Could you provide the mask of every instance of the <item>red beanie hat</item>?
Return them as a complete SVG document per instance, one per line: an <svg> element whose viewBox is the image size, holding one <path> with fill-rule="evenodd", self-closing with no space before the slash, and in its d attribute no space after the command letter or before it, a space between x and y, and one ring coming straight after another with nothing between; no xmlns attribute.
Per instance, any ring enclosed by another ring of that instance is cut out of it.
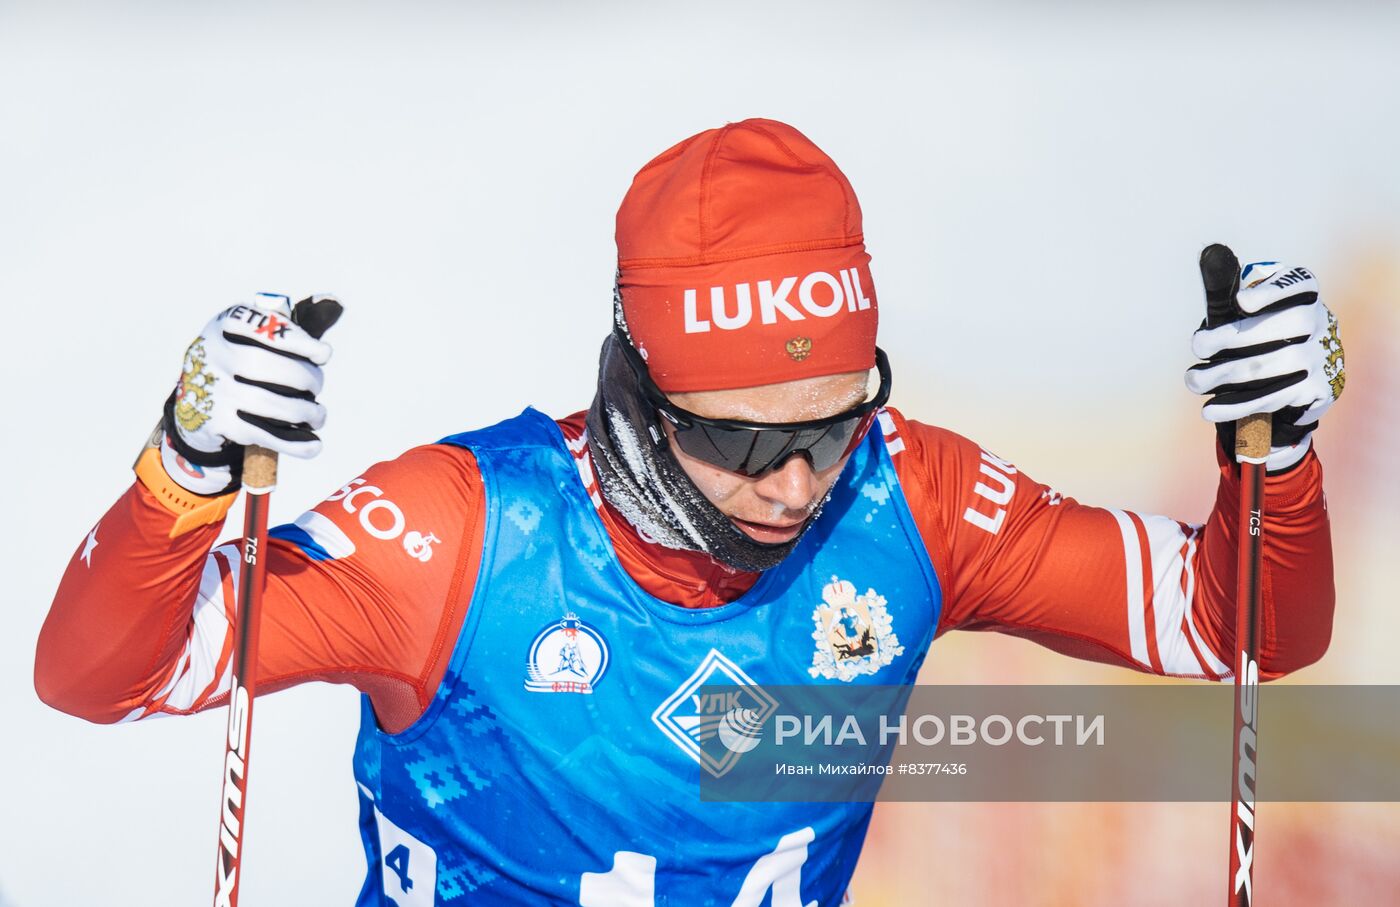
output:
<svg viewBox="0 0 1400 907"><path fill-rule="evenodd" d="M617 214L618 288L628 330L658 386L667 392L731 389L873 368L878 311L863 240L860 206L848 181L828 156L794 128L773 120L751 119L699 133L661 154L639 171Z"/></svg>

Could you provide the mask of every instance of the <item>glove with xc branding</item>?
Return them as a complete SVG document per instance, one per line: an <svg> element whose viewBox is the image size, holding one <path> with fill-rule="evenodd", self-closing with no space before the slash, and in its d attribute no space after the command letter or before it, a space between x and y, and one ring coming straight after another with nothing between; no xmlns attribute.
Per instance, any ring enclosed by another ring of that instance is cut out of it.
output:
<svg viewBox="0 0 1400 907"><path fill-rule="evenodd" d="M1260 261L1243 267L1236 298L1239 320L1202 326L1193 336L1192 353L1203 361L1190 367L1186 374L1186 384L1193 393L1211 395L1203 407L1203 417L1215 424L1225 451L1234 451L1235 420L1253 414L1272 413L1272 445L1266 467L1271 473L1286 470L1300 462L1311 445L1311 435L1319 420L1341 394L1345 383L1345 365L1337 319L1319 299L1317 280L1309 269Z"/></svg>
<svg viewBox="0 0 1400 907"><path fill-rule="evenodd" d="M325 424L326 410L316 399L323 386L322 366L331 358L331 346L313 335L315 322L324 327L339 314L340 304L330 297L309 297L292 308L286 296L259 293L250 303L234 305L216 315L187 349L180 378L164 407L162 462L168 475L184 489L202 495L222 494L239 488L244 447L252 443L294 457L309 458L320 452L321 441L315 432Z"/></svg>

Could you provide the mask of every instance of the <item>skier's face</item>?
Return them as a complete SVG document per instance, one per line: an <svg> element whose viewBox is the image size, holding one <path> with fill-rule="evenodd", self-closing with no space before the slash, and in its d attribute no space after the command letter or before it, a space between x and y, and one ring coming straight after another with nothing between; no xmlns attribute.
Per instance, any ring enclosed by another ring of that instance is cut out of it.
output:
<svg viewBox="0 0 1400 907"><path fill-rule="evenodd" d="M792 456L778 468L758 476L745 476L719 468L688 455L673 440L670 450L700 491L743 532L757 542L773 544L786 542L797 536L806 520L826 495L845 464L845 458L824 471L815 471L804 456ZM822 419L856 407L866 398L868 374L856 372L732 390L668 394L677 405L703 417L774 423Z"/></svg>

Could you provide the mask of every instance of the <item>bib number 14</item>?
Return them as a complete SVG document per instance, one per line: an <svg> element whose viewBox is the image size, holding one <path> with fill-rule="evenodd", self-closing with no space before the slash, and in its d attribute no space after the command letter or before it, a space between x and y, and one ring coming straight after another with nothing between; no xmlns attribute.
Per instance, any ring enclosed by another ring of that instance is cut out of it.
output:
<svg viewBox="0 0 1400 907"><path fill-rule="evenodd" d="M387 903L399 907L434 907L438 857L432 848L392 822L376 806L374 813L378 828L383 862L383 891ZM772 851L760 857L748 871L730 907L760 907L771 892L770 907L820 907L815 900L804 904L800 894L802 870L816 834L809 826L783 836ZM601 873L583 873L580 879L579 907L655 907L655 877L658 863L654 856L627 851L615 852L611 870Z"/></svg>
<svg viewBox="0 0 1400 907"><path fill-rule="evenodd" d="M745 877L731 907L760 907L765 895L771 892L771 907L818 907L816 900L803 905L801 898L801 870L807 859L809 846L814 840L814 831L807 827L781 837L773 851L759 858ZM581 878L579 907L654 907L655 899L654 883L657 864L654 856L626 851L615 853L613 867L606 873L584 873Z"/></svg>

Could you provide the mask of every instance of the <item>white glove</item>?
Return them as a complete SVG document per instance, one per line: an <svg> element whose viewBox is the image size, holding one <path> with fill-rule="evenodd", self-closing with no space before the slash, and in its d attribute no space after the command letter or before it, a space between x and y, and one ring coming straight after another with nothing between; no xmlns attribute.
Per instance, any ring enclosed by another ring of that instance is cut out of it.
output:
<svg viewBox="0 0 1400 907"><path fill-rule="evenodd" d="M1234 421L1251 414L1274 413L1272 444L1266 467L1270 472L1286 469L1300 461L1310 446L1312 429L1341 393L1345 383L1345 366L1337 319L1319 299L1317 281L1309 269L1261 261L1243 267L1236 302L1244 318L1195 332L1192 342L1192 354L1205 361L1192 366L1186 373L1186 386L1196 394L1213 394L1201 410L1204 418L1217 424L1226 451L1233 450Z"/></svg>
<svg viewBox="0 0 1400 907"><path fill-rule="evenodd" d="M292 321L292 309L286 296L259 294L248 303L233 306L216 315L187 349L180 379L166 405L163 423L166 437L161 449L167 473L184 488L199 494L218 494L238 487L244 445L253 444L302 459L317 455L323 445L314 431L324 426L326 410L315 398L323 386L322 366L330 359L332 347ZM330 297L312 297L317 305Z"/></svg>

